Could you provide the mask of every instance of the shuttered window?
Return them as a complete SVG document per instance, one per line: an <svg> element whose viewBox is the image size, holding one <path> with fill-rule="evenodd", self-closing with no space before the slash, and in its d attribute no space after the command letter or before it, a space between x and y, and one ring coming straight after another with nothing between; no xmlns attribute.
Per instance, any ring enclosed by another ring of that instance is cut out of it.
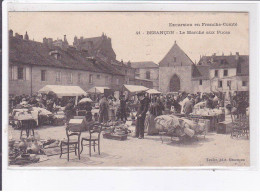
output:
<svg viewBox="0 0 260 194"><path fill-rule="evenodd" d="M24 73L24 68L22 67L18 67L17 73L18 71L17 75L18 73L18 78L19 80L23 80L25 76Z"/></svg>
<svg viewBox="0 0 260 194"><path fill-rule="evenodd" d="M46 81L46 70L41 70L41 81Z"/></svg>

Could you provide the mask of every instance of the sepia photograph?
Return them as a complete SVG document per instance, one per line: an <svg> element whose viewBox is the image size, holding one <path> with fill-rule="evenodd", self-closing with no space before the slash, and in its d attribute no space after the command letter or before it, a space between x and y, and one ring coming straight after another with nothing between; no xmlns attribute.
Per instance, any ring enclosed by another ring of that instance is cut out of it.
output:
<svg viewBox="0 0 260 194"><path fill-rule="evenodd" d="M8 167L92 167L157 167L250 167L250 128L249 124L250 100L249 68L251 64L249 58L249 12L173 12L134 11L108 12L49 12L9 11L8 16L8 77L9 113L8 130Z"/></svg>

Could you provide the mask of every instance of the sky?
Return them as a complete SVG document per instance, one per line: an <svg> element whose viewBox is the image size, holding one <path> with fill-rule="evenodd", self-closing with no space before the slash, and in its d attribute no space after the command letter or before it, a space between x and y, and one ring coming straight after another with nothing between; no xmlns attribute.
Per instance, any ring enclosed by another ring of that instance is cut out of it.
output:
<svg viewBox="0 0 260 194"><path fill-rule="evenodd" d="M249 40L248 17L247 13L202 12L9 12L9 29L12 29L14 33L18 33L24 35L27 30L30 39L41 42L44 37L56 39L61 38L66 34L68 42L72 45L74 36L87 38L100 36L104 32L112 41L112 46L117 56L117 60L130 61L134 62L141 61L153 61L158 64L167 53L176 41L180 47L194 62L198 62L201 55L211 55L214 53L221 56L223 52L226 55L237 53L244 54L249 54ZM153 34L148 35L146 31L174 31L174 34ZM235 23L235 26L202 26L202 23L210 24L215 23L226 24ZM170 27L168 23L177 24L192 24L192 27ZM229 34L205 34L208 31L223 31L231 33ZM188 34L187 31L204 31L204 34ZM180 34L180 31L186 32L186 34ZM197 27L193 24L201 24Z"/></svg>

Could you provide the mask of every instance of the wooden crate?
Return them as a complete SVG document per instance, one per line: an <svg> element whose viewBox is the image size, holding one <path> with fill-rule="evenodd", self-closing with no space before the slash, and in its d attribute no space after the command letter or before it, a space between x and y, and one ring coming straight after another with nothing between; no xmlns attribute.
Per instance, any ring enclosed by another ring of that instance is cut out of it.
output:
<svg viewBox="0 0 260 194"><path fill-rule="evenodd" d="M232 127L232 122L228 121L224 121L217 124L217 133L220 134L227 134L231 133Z"/></svg>

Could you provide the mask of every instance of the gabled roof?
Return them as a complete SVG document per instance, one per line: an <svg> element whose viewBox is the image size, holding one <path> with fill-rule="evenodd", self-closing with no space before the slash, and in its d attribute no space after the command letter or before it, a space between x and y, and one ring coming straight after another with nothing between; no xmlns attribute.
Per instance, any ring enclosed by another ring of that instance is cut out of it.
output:
<svg viewBox="0 0 260 194"><path fill-rule="evenodd" d="M162 67L175 66L173 65L184 66L189 66L195 63L192 62L192 61L182 49L178 46L176 42L175 42L171 49L169 51L165 56L159 63L159 66ZM174 58L176 58L176 62L174 62Z"/></svg>
<svg viewBox="0 0 260 194"><path fill-rule="evenodd" d="M155 63L152 61L144 61L142 62L131 62L131 67L139 69L139 68L143 69L141 68L159 68L159 66Z"/></svg>
<svg viewBox="0 0 260 194"><path fill-rule="evenodd" d="M71 48L64 50L58 47L50 46L49 45L34 41L19 39L21 38L10 37L9 44L9 58L10 64L14 64L19 65L23 64L34 65L55 67L72 69L83 70L93 72L108 73L106 74L124 75L120 73L120 72L108 65L104 67L100 61L95 62L87 59L88 55L87 53ZM51 50L57 52L61 55L61 59L56 59L55 57L50 55Z"/></svg>

